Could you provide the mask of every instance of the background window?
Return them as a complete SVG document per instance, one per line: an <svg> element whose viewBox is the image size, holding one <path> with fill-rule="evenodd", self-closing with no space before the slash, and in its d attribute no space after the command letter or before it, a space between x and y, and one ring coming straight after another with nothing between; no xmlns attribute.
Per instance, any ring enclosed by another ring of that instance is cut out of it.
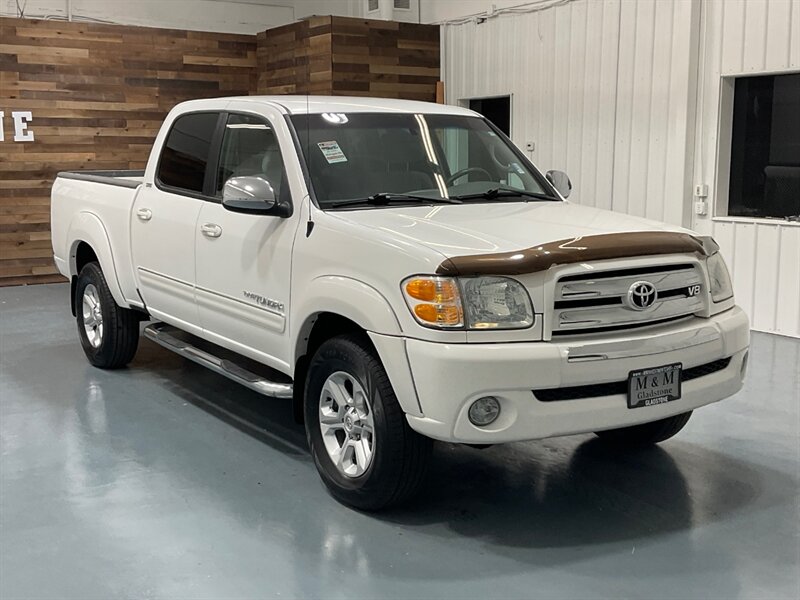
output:
<svg viewBox="0 0 800 600"><path fill-rule="evenodd" d="M735 85L728 214L732 216L782 218L800 215L800 74L737 78Z"/></svg>
<svg viewBox="0 0 800 600"><path fill-rule="evenodd" d="M255 116L231 114L228 119L223 140L216 185L217 196L221 197L225 182L232 177L245 176L259 176L269 181L278 199L286 200L284 194L288 193L288 186L284 186L284 167L277 139L271 126L262 119Z"/></svg>
<svg viewBox="0 0 800 600"><path fill-rule="evenodd" d="M501 130L505 135L510 137L510 119L511 113L510 96L475 99L469 100L469 108L485 117Z"/></svg>
<svg viewBox="0 0 800 600"><path fill-rule="evenodd" d="M181 116L174 123L169 133L162 152L157 179L165 185L202 194L211 141L218 118L217 113L199 113Z"/></svg>

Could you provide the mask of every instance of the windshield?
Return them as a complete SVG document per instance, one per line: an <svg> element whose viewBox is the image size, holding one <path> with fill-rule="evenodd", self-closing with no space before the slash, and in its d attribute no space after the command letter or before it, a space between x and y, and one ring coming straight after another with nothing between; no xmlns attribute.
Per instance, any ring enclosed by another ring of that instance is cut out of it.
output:
<svg viewBox="0 0 800 600"><path fill-rule="evenodd" d="M357 201L384 194L415 196L411 200L451 198L474 202L502 202L556 200L555 193L549 185L512 146L481 118L468 116L378 113L325 113L291 116L306 162L316 198L321 208L332 208L346 205L348 200Z"/></svg>

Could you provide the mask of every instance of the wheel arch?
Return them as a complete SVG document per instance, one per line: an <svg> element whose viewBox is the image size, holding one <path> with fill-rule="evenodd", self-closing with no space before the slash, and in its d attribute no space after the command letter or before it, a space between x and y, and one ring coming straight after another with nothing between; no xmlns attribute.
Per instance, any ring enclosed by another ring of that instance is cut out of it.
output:
<svg viewBox="0 0 800 600"><path fill-rule="evenodd" d="M118 279L110 242L106 230L101 221L96 215L86 212L79 212L70 223L69 234L70 243L68 260L71 284L73 294L71 302L73 313L75 315L74 292L76 281L81 269L89 262L96 260L100 265L111 293L118 306L127 307Z"/></svg>
<svg viewBox="0 0 800 600"><path fill-rule="evenodd" d="M295 419L301 422L306 373L311 358L315 350L326 340L336 336L350 333L362 335L380 356L370 334L374 332L391 335L402 335L400 322L386 298L375 288L352 278L337 276L326 276L314 279L304 293L304 304L293 319L299 326L295 329L293 354L294 376L294 394L293 403Z"/></svg>

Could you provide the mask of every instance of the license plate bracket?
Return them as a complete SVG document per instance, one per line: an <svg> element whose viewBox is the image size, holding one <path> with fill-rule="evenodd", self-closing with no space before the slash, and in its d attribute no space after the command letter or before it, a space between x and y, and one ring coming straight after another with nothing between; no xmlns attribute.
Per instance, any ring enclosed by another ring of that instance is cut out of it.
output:
<svg viewBox="0 0 800 600"><path fill-rule="evenodd" d="M682 363L674 363L672 364L629 372L628 383L627 404L630 409L657 405L680 399L681 395Z"/></svg>

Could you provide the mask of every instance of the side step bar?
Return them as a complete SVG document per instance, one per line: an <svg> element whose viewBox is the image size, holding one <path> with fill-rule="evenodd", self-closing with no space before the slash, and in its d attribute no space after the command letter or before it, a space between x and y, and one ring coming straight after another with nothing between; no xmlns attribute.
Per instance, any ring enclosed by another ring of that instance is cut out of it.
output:
<svg viewBox="0 0 800 600"><path fill-rule="evenodd" d="M280 398L291 398L293 394L293 383L280 383L268 380L226 359L220 358L210 353L200 349L172 334L180 330L164 323L154 323L144 328L144 336L165 348L178 354L265 396Z"/></svg>

